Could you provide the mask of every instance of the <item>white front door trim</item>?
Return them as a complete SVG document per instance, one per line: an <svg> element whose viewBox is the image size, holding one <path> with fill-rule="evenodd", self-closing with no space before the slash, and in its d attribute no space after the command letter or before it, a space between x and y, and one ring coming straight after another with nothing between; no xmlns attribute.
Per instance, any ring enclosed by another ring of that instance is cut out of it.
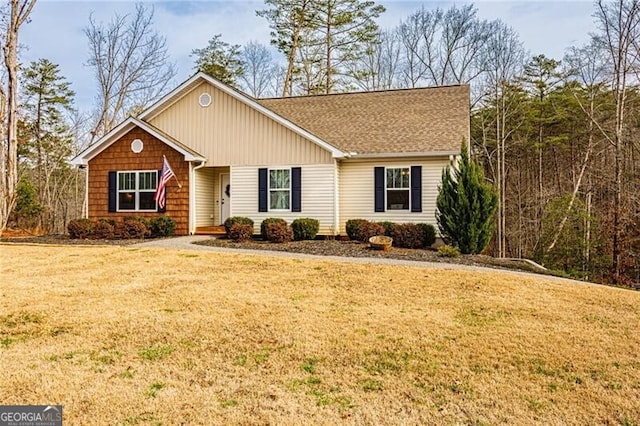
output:
<svg viewBox="0 0 640 426"><path fill-rule="evenodd" d="M230 216L231 198L230 173L222 173L219 175L220 187L220 220L223 225L225 221Z"/></svg>

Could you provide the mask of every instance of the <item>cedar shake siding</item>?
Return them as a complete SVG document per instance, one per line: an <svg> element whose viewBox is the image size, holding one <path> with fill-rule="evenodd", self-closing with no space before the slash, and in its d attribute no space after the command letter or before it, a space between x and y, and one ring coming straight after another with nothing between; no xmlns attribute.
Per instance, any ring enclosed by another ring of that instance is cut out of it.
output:
<svg viewBox="0 0 640 426"><path fill-rule="evenodd" d="M109 218L115 219L130 216L138 216L149 218L164 215L170 217L176 221L176 235L188 235L189 201L189 163L184 160L184 155L176 151L142 129L134 128L103 151L97 156L89 161L88 170L88 211L90 219ZM158 170L162 167L163 155L166 157L177 177L172 178L167 185L167 204L165 213L130 211L124 212L109 212L109 171L120 171ZM144 148L138 155L131 150L131 142L135 139L143 140ZM178 185L178 181L183 185L181 189Z"/></svg>

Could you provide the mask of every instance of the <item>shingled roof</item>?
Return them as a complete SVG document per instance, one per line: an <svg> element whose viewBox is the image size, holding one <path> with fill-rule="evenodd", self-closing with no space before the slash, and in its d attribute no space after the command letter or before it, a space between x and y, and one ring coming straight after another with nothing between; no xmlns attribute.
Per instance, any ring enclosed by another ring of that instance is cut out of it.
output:
<svg viewBox="0 0 640 426"><path fill-rule="evenodd" d="M470 130L469 113L469 85L352 93L265 99L257 100L260 104L345 152L354 152L360 154L408 153L426 153L459 151L463 138L468 139Z"/></svg>

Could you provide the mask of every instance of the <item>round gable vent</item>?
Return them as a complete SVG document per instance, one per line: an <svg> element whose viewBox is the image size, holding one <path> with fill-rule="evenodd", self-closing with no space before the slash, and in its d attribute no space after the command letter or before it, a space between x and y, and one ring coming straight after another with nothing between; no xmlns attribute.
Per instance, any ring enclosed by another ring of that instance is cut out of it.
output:
<svg viewBox="0 0 640 426"><path fill-rule="evenodd" d="M131 149L135 154L142 152L142 151L144 147L142 140L138 139L134 139L131 143Z"/></svg>
<svg viewBox="0 0 640 426"><path fill-rule="evenodd" d="M199 105L202 107L207 107L211 104L212 100L211 95L207 93L202 93L199 97Z"/></svg>

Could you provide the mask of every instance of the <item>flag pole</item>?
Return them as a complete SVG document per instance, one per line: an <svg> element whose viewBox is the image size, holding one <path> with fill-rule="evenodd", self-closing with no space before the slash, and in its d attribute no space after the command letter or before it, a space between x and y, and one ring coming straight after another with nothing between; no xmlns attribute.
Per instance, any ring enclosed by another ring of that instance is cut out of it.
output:
<svg viewBox="0 0 640 426"><path fill-rule="evenodd" d="M167 160L165 155L163 155L163 159L164 161L167 165L172 171L178 185L180 189L182 189L182 185L179 180L177 176L173 171L170 165Z"/></svg>

